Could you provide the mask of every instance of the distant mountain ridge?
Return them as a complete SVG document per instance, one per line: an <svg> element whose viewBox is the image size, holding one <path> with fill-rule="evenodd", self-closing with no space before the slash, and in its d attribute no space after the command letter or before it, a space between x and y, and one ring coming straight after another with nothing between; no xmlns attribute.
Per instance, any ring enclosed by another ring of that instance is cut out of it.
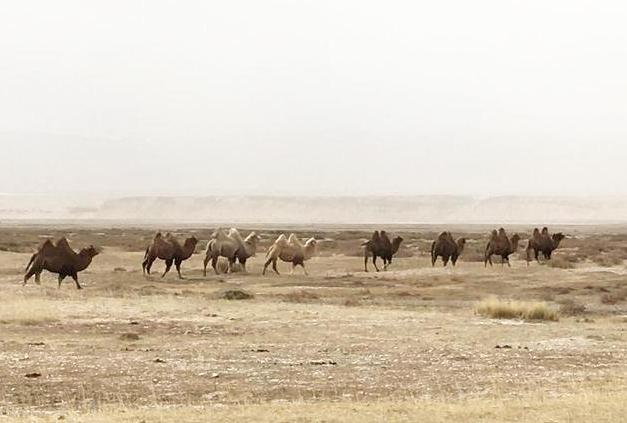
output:
<svg viewBox="0 0 627 423"><path fill-rule="evenodd" d="M504 196L481 198L466 196L363 196L359 197L220 196L142 196L103 199L97 196L28 196L0 195L0 219L22 220L35 219L60 219L146 221L174 221L189 223L281 223L304 224L342 223L353 224L386 223L540 223L622 223L627 221L627 197L540 197Z"/></svg>

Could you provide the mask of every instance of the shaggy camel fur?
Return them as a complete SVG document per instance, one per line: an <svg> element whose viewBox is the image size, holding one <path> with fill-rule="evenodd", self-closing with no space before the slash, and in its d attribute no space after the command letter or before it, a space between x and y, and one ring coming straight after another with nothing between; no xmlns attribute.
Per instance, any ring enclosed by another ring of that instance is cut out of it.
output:
<svg viewBox="0 0 627 423"><path fill-rule="evenodd" d="M434 266L437 259L437 257L442 257L443 265L446 267L450 259L454 267L458 259L464 250L466 239L462 237L455 241L451 233L449 232L442 232L438 237L438 239L432 243L431 252L432 266Z"/></svg>
<svg viewBox="0 0 627 423"><path fill-rule="evenodd" d="M146 249L144 259L142 263L143 273L150 275L152 265L156 259L160 259L164 260L166 264L166 268L161 277L163 278L169 271L174 262L179 278L183 279L180 269L181 263L191 257L195 250L198 240L194 236L187 238L182 246L172 234L168 233L164 236L159 232L155 236L152 243Z"/></svg>
<svg viewBox="0 0 627 423"><path fill-rule="evenodd" d="M301 242L294 234L290 234L289 239L286 239L285 235L281 234L269 249L266 255L267 260L264 266L262 274L265 275L268 266L272 263L272 268L277 275L279 274L277 267L277 260L280 259L285 262L292 263L292 273L297 265L301 265L306 276L308 274L304 262L308 260L315 255L317 242L314 238L308 239L303 246Z"/></svg>
<svg viewBox="0 0 627 423"><path fill-rule="evenodd" d="M256 255L257 248L257 244L260 238L254 231L249 234L244 240L239 233L236 228L231 228L228 235L237 242L238 248L236 252L235 257L242 267L242 272L247 272L246 267L246 261L250 258Z"/></svg>
<svg viewBox="0 0 627 423"><path fill-rule="evenodd" d="M218 228L212 235L212 239L208 242L205 254L203 272L206 277L207 264L211 261L212 267L216 275L219 274L217 266L218 258L223 257L227 259L229 263L227 273L230 273L237 258L237 254L240 247L240 243L221 228Z"/></svg>
<svg viewBox="0 0 627 423"><path fill-rule="evenodd" d="M368 259L371 255L373 264L377 272L379 271L376 262L377 257L382 257L384 264L384 270L387 270L388 266L392 263L392 258L397 252L403 240L403 238L399 236L395 237L391 243L390 239L385 231L380 232L376 231L372 234L372 239L362 244L364 248L364 268L365 272L369 272L367 267Z"/></svg>
<svg viewBox="0 0 627 423"><path fill-rule="evenodd" d="M562 240L566 238L562 232L551 235L549 235L548 228L544 227L541 233L537 228L534 228L533 235L528 241L526 252L527 266L531 260L531 253L533 252L536 261L540 264L539 257L539 253L542 253L546 260L550 260L553 252L558 248Z"/></svg>
<svg viewBox="0 0 627 423"><path fill-rule="evenodd" d="M502 258L502 266L506 261L509 267L511 267L509 256L517 251L520 238L519 234L515 234L509 239L504 229L500 227L499 231L492 231L491 237L486 247L484 260L484 264L487 268L487 262L492 266L492 261L491 259L492 255L500 255Z"/></svg>
<svg viewBox="0 0 627 423"><path fill-rule="evenodd" d="M61 238L54 245L50 240L46 240L31 258L25 270L25 274L23 284L25 285L34 274L36 283L40 285L40 276L43 270L58 274L58 287L60 288L62 280L69 275L75 282L77 289L82 289L78 279L78 273L88 267L93 258L100 253L93 245L86 248L81 249L79 253L74 252L70 246L66 238Z"/></svg>

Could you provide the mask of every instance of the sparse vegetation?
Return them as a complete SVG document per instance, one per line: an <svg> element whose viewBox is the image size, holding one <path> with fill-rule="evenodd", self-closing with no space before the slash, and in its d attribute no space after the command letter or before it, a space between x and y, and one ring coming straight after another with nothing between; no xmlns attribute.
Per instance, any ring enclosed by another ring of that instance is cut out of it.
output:
<svg viewBox="0 0 627 423"><path fill-rule="evenodd" d="M254 298L254 295L250 293L240 289L229 289L222 291L218 294L218 298L222 299L231 300L245 300Z"/></svg>
<svg viewBox="0 0 627 423"><path fill-rule="evenodd" d="M560 302L560 306L559 311L561 315L568 316L575 316L582 315L586 313L586 306L571 299L565 299Z"/></svg>
<svg viewBox="0 0 627 423"><path fill-rule="evenodd" d="M626 323L617 315L623 305L624 275L592 267L584 241L574 238L552 258L579 261L577 272L555 272L544 266L525 266L524 257L512 257L512 268L487 269L467 258L468 250L485 248L484 233L458 232L469 240L462 262L454 269L431 268L429 248L437 232L400 232L412 257L395 259L389 272L363 274L363 252L358 245L371 231L356 231L349 237L340 232L308 231L298 236L315 235L324 246L325 256L312 258L310 276L260 277L266 250L281 231L262 231L262 253L251 259L249 273L202 277L202 253L191 257L185 281L171 274L160 279L164 266L160 263L154 277L143 277L139 267L152 230L137 229L109 230L101 237L96 229L70 235L74 244L97 242L105 251L85 275L85 290L77 291L68 283L57 289L55 276L44 272L41 285L19 286L23 268L33 249L18 241L26 253L0 253L0 324L2 357L11 365L0 368L2 407L10 417L73 421L204 421L210 412L213 420L289 421L298 418L312 420L407 421L428 416L425 420L502 421L530 418L561 421L565 411L570 421L592 421L588 411L595 409L593 421L616 420L616 400L578 408L570 402L585 385L616 390L625 371L623 343L617 342L617 330ZM495 320L469 316L480 300L496 293L512 299L495 314L516 320ZM619 239L592 237L593 244L603 244L610 253L623 254ZM212 230L192 231L188 228L174 232L180 237L193 232L204 246ZM571 317L554 324L523 324L519 319L538 321L555 319L558 315ZM359 257L347 257L341 249L357 247ZM246 298L254 293L254 301L225 301L221 298ZM455 399L449 393L463 391L465 400ZM27 240L43 231L25 230ZM513 371L520 375L520 383L510 383ZM572 382L563 386L564 371ZM555 408L558 401L570 410ZM25 378L38 372L41 378Z"/></svg>
<svg viewBox="0 0 627 423"><path fill-rule="evenodd" d="M548 262L549 266L553 268L566 269L570 269L575 268L575 264L571 261L568 260L565 256L561 255L557 255L552 257L552 259Z"/></svg>
<svg viewBox="0 0 627 423"><path fill-rule="evenodd" d="M478 314L487 317L499 319L513 319L534 320L557 321L559 318L559 314L550 308L546 303L541 302L508 301L500 300L494 296L480 302L475 309Z"/></svg>
<svg viewBox="0 0 627 423"><path fill-rule="evenodd" d="M298 290L296 291L292 291L288 293L283 295L284 300L288 302L301 303L305 303L321 299L320 298L319 295L311 291L305 290Z"/></svg>

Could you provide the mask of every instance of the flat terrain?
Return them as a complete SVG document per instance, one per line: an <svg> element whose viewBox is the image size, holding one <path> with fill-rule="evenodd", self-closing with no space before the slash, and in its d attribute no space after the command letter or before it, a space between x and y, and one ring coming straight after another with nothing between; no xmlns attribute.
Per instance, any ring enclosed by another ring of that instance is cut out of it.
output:
<svg viewBox="0 0 627 423"><path fill-rule="evenodd" d="M456 234L469 237L468 249L456 268L431 267L427 252L438 228L398 228L405 241L389 272L364 272L359 244L369 236L369 229L299 229L300 236L320 238L320 254L306 264L311 276L289 275L289 265L278 263L284 274L260 276L265 250L280 231L259 231L264 239L258 255L249 262L249 274L202 275L203 250L211 229L172 230L181 236L193 233L202 240L195 255L182 265L186 280L178 280L174 271L161 280L162 261L155 264L153 277L141 275L143 250L155 231L139 228L55 228L43 226L0 227L0 420L64 421L452 421L623 421L627 399L627 272L627 228L562 228L569 236L551 264L525 264L523 247L512 259L512 267L497 265L487 269L478 261L486 239L487 228L457 228ZM23 267L42 238L67 234L74 249L92 243L104 250L80 276L84 289L78 292L70 280L57 290L55 276L44 272L41 287L32 280L22 288ZM493 319L476 313L477 303L489 297L539 302L560 313L558 322ZM253 295L250 299L228 300L223 298L230 289ZM531 228L518 228L525 239Z"/></svg>

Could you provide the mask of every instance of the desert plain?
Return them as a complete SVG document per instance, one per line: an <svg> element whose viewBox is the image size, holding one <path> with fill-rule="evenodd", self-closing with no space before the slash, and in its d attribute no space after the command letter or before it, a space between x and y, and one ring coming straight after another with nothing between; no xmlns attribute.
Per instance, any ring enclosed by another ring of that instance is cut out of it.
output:
<svg viewBox="0 0 627 423"><path fill-rule="evenodd" d="M253 229L262 236L259 252L248 262L248 273L202 275L203 250L215 227L160 225L3 223L0 229L0 421L187 422L215 421L302 422L456 421L613 422L625 420L627 399L627 226L554 226L568 235L550 263L526 265L524 248L533 226L507 227L522 236L521 248L512 257L512 266L483 267L482 254L491 225L420 226L416 225L377 226L405 239L389 271L364 273L361 243L370 237L374 227L307 226L293 227L250 225L239 229L244 235ZM58 290L55 274L43 273L41 286L32 281L22 287L23 270L35 248L47 237L67 236L74 249L93 243L103 250L79 277L85 289L78 291L69 277ZM157 229L183 237L193 234L201 240L194 255L183 264L183 281L172 271L162 280L163 261L155 263L153 276L143 277L141 267L144 250ZM299 268L290 276L288 263L278 263L282 274L261 274L266 249L282 232L319 239L317 255L306 263L309 277ZM430 244L444 228L468 239L467 247L456 267L430 266ZM503 318L497 308L536 307L544 311L539 318Z"/></svg>

